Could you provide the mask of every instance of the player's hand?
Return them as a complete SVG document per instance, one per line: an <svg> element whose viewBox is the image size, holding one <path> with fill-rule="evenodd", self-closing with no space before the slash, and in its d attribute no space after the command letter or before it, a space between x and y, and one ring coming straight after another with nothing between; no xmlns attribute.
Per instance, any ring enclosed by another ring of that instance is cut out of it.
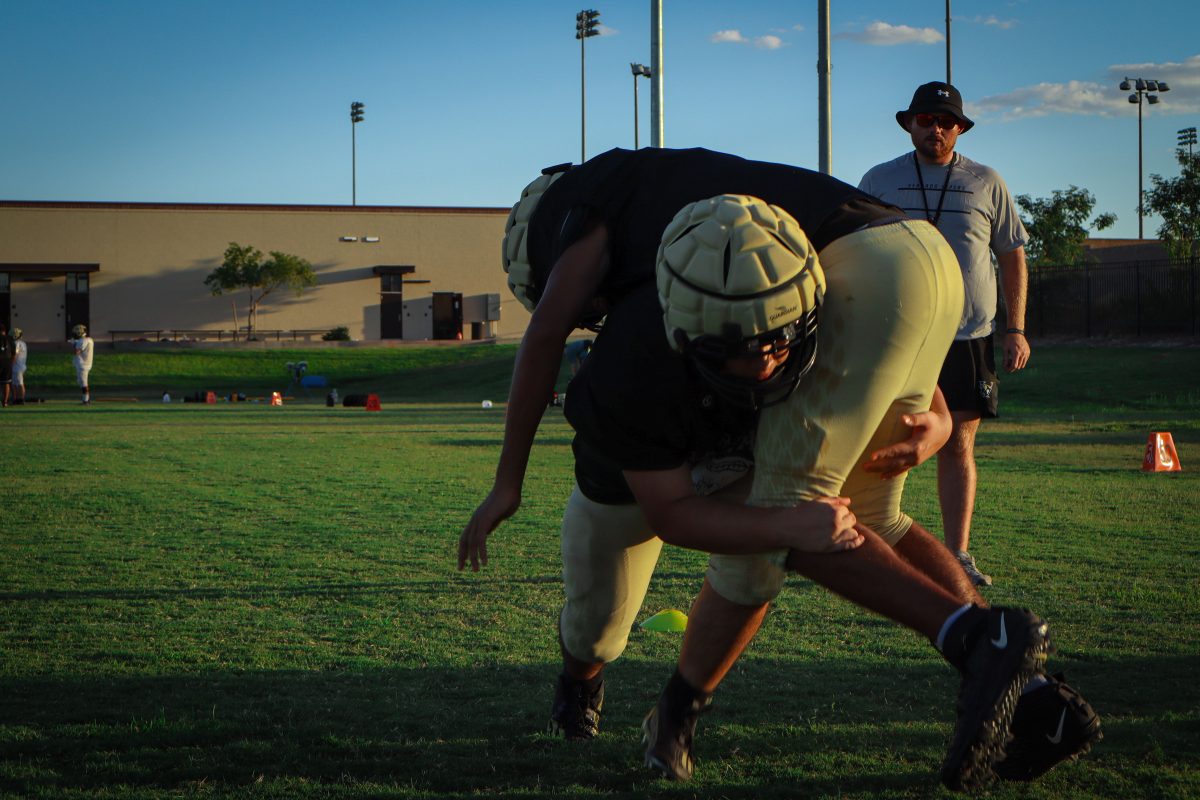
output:
<svg viewBox="0 0 1200 800"><path fill-rule="evenodd" d="M463 570L469 559L473 571L479 571L481 564L485 566L488 562L487 537L505 520L513 515L519 508L521 499L519 491L508 491L496 486L476 509L460 537L457 562L459 571Z"/></svg>
<svg viewBox="0 0 1200 800"><path fill-rule="evenodd" d="M902 415L901 421L911 429L910 437L906 440L873 452L863 466L864 471L880 474L883 479L893 478L924 462L944 446L952 432L952 419L948 411L927 411Z"/></svg>
<svg viewBox="0 0 1200 800"><path fill-rule="evenodd" d="M1029 361L1031 350L1028 340L1025 335L1017 333L1007 333L1004 340L1004 367L1007 372L1014 372L1023 369Z"/></svg>
<svg viewBox="0 0 1200 800"><path fill-rule="evenodd" d="M799 504L793 508L794 522L792 529L795 535L789 547L796 551L821 553L836 552L855 548L862 544L864 538L855 528L857 520L850 508L850 499L846 497L823 497Z"/></svg>

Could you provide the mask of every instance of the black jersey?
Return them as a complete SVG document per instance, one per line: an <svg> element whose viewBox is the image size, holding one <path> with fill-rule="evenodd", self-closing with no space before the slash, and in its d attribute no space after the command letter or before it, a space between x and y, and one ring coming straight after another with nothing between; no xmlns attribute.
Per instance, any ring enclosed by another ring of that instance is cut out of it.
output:
<svg viewBox="0 0 1200 800"><path fill-rule="evenodd" d="M781 207L794 217L818 252L834 240L873 221L893 216L904 216L904 212L830 176L799 167L756 161L698 148L680 150L649 148L632 151L615 148L565 172L542 196L529 223L528 248L534 286L543 289L557 256L578 237L588 216L604 222L608 232L611 264L600 292L613 303L642 283L653 282L657 250L664 230L679 210L691 202L722 194L747 194Z"/></svg>
<svg viewBox="0 0 1200 800"><path fill-rule="evenodd" d="M665 470L727 456L750 458L755 414L723 404L687 366L687 361L669 348L655 285L639 287L611 311L586 360L568 387L564 414L575 429L574 449L576 478L581 491L592 501L609 504L634 503L634 498L621 473L625 470Z"/></svg>

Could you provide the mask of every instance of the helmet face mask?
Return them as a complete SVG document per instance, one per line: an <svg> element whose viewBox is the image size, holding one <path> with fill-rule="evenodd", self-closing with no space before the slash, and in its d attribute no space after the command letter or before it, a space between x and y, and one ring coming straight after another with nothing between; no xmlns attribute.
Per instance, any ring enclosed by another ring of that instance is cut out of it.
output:
<svg viewBox="0 0 1200 800"><path fill-rule="evenodd" d="M720 396L737 406L755 411L785 402L797 388L803 376L809 372L815 362L818 311L815 307L803 317L778 329L756 337L734 340L708 335L691 340L680 329L676 331L678 349L691 363L702 379ZM759 380L732 374L726 367L732 358L782 356L782 362L769 377Z"/></svg>
<svg viewBox="0 0 1200 800"><path fill-rule="evenodd" d="M657 280L667 337L672 347L687 358L700 376L715 392L736 405L756 410L786 400L815 362L818 309L824 294L824 278L814 249L794 219L782 209L745 195L723 195L690 204L679 212L664 233L658 255ZM732 375L725 367L730 359L748 356L785 356L782 364L763 380Z"/></svg>

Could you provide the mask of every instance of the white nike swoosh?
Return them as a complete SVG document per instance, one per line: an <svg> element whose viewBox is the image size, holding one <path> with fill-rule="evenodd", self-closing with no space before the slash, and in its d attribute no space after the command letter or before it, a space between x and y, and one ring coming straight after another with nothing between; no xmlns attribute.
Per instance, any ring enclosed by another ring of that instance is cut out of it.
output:
<svg viewBox="0 0 1200 800"><path fill-rule="evenodd" d="M1000 626L1000 635L998 639L994 638L990 642L998 649L1005 649L1008 642L1005 620L1005 616L1002 611Z"/></svg>
<svg viewBox="0 0 1200 800"><path fill-rule="evenodd" d="M1064 708L1061 714L1055 734L1053 736L1049 735L1046 736L1050 743L1056 745L1060 743L1062 736L1066 713L1066 709Z"/></svg>

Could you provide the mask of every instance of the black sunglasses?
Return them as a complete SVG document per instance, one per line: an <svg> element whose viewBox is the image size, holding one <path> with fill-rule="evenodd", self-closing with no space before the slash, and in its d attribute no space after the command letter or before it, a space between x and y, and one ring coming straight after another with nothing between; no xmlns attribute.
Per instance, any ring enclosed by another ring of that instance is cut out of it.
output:
<svg viewBox="0 0 1200 800"><path fill-rule="evenodd" d="M951 115L936 115L928 113L916 113L912 118L916 125L923 128L928 128L932 126L936 123L938 127L944 130L949 130L960 125L960 121L955 117Z"/></svg>

